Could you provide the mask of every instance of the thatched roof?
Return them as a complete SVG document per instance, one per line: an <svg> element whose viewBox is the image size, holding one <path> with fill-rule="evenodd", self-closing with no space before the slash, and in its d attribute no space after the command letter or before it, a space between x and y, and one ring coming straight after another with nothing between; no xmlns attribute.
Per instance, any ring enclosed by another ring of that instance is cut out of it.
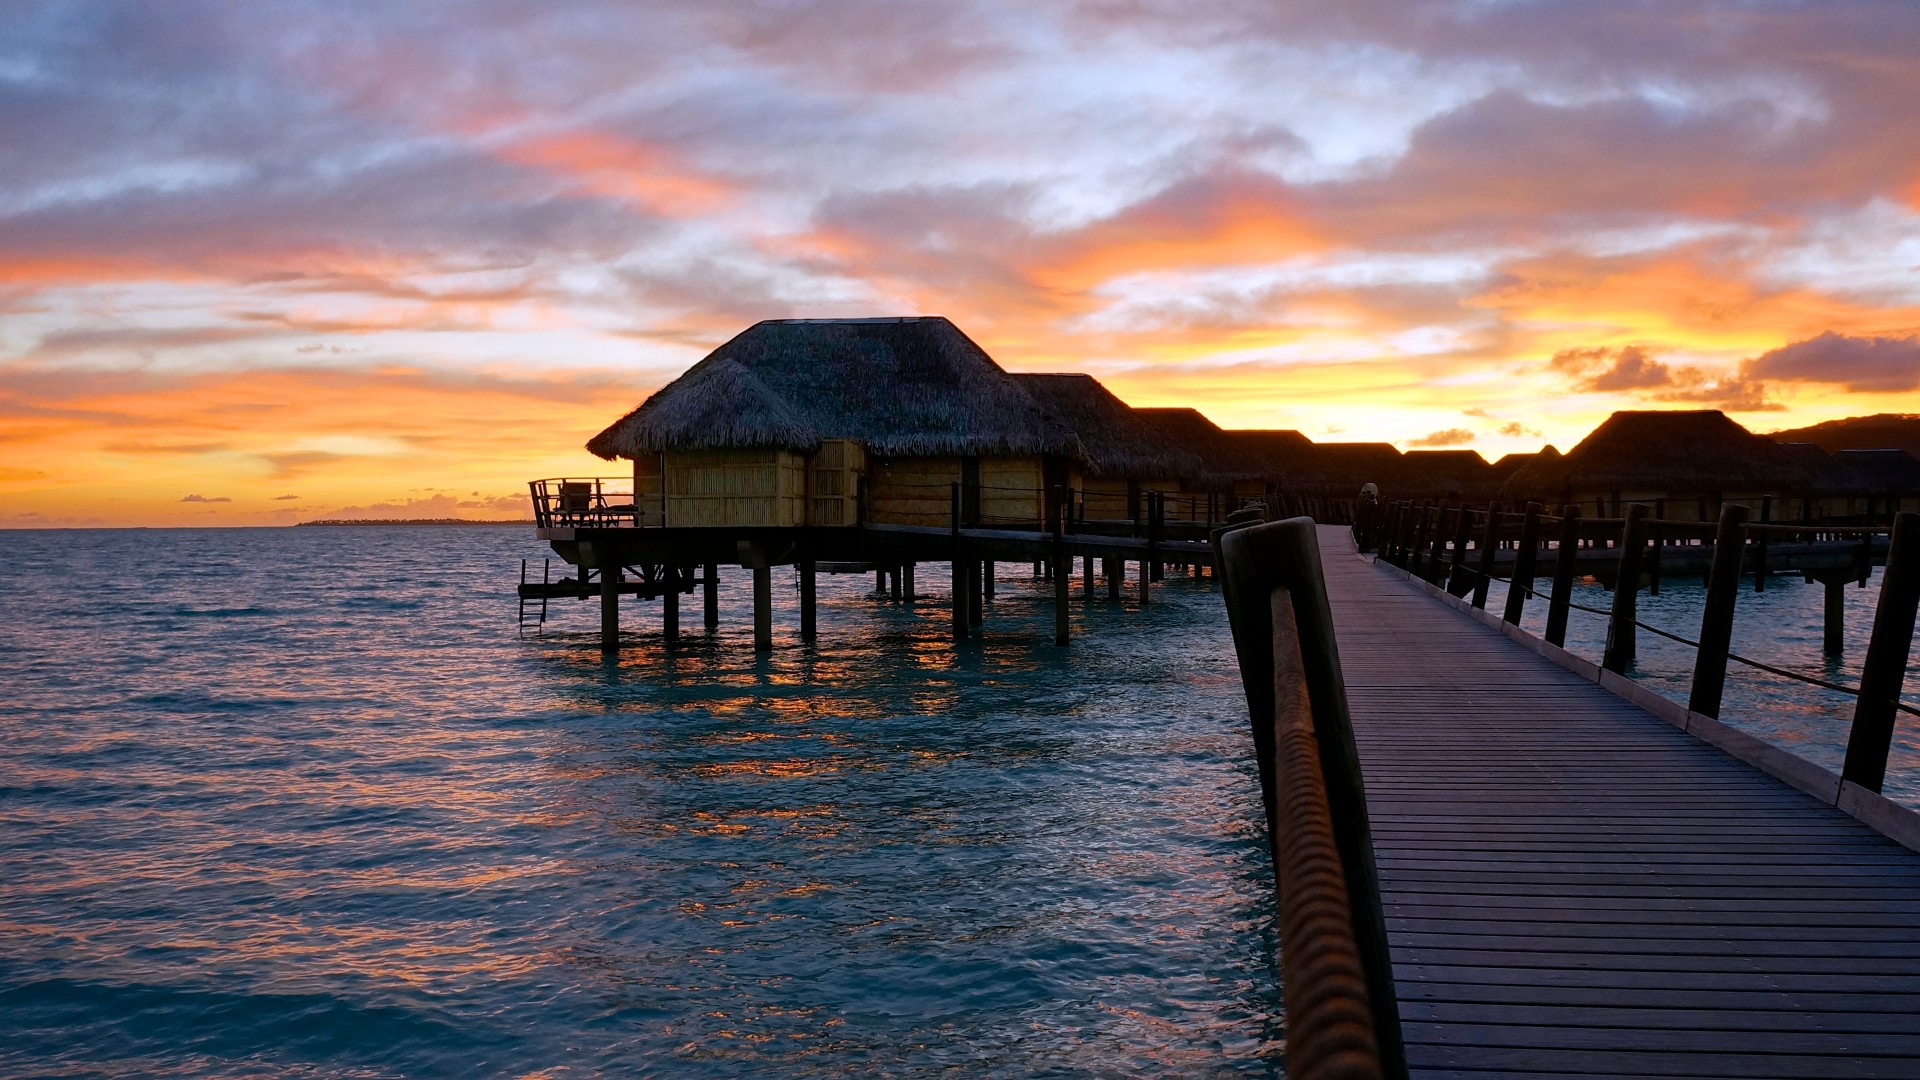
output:
<svg viewBox="0 0 1920 1080"><path fill-rule="evenodd" d="M1449 495L1477 499L1494 497L1499 488L1499 480L1491 465L1476 451L1469 449L1415 449L1403 454L1402 487L1412 493Z"/></svg>
<svg viewBox="0 0 1920 1080"><path fill-rule="evenodd" d="M1017 374L1013 379L1051 415L1056 423L1078 436L1088 471L1091 475L1142 478L1182 478L1198 476L1203 470L1200 455L1164 437L1157 428L1091 376L1075 373Z"/></svg>
<svg viewBox="0 0 1920 1080"><path fill-rule="evenodd" d="M1168 446L1199 457L1207 481L1230 484L1233 479L1257 476L1257 471L1245 471L1249 468L1242 449L1229 434L1196 409L1184 407L1148 407L1134 409L1134 416Z"/></svg>
<svg viewBox="0 0 1920 1080"><path fill-rule="evenodd" d="M602 458L632 457L661 450L774 447L809 453L824 439L857 439L878 455L989 455L1080 454L1079 440L1061 426L975 343L943 316L880 319L774 320L758 323L727 342L590 441L586 448Z"/></svg>
<svg viewBox="0 0 1920 1080"><path fill-rule="evenodd" d="M1504 455L1492 463L1490 467L1494 475L1502 481L1518 472L1522 468L1544 455L1558 458L1559 452L1552 445L1546 445L1538 452L1515 452Z"/></svg>
<svg viewBox="0 0 1920 1080"><path fill-rule="evenodd" d="M1564 456L1550 457L1543 453L1508 479L1502 493L1510 500L1534 498L1551 503L1577 491L1598 492L1627 489L1696 493L1719 491L1803 491L1817 488L1822 477L1804 459L1768 438L1752 434L1717 410L1616 412Z"/></svg>
<svg viewBox="0 0 1920 1080"><path fill-rule="evenodd" d="M1904 494L1920 492L1920 460L1901 449L1843 449L1833 453L1834 462L1855 477L1862 491L1878 494Z"/></svg>

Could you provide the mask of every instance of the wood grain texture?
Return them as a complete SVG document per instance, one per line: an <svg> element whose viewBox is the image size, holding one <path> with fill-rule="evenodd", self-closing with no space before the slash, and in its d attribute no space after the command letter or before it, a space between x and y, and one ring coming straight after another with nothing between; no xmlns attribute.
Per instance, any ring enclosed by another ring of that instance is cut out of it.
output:
<svg viewBox="0 0 1920 1080"><path fill-rule="evenodd" d="M1920 857L1843 813L1663 722L1408 586L1400 574L1357 557L1346 529L1321 529L1328 589L1367 790L1410 1061L1414 1076L1920 1077Z"/></svg>

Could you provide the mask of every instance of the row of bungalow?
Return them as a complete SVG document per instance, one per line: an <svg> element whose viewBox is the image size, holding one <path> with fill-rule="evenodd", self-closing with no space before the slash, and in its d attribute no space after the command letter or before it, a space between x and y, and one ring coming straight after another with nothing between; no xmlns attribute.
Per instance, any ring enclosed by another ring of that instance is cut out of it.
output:
<svg viewBox="0 0 1920 1080"><path fill-rule="evenodd" d="M1140 520L1154 497L1170 519L1213 521L1250 502L1340 521L1369 484L1384 498L1617 506L1623 501L1666 501L1668 516L1712 518L1721 500L1777 497L1813 518L1858 517L1920 503L1920 463L1901 451L1824 452L1813 446L1773 443L1713 411L1618 413L1566 455L1552 449L1488 462L1471 450L1399 450L1387 443L1316 443L1294 430L1224 430L1194 409L1129 407L1088 374L1009 374L945 317L764 321L737 335L589 442L591 453L633 463L632 517L638 524L745 527L891 525L1050 526L1063 514L1082 520Z"/></svg>

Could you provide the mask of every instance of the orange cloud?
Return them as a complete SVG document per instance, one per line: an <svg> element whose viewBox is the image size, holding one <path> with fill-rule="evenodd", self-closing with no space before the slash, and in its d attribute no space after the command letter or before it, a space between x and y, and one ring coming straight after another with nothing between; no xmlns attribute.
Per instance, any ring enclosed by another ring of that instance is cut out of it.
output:
<svg viewBox="0 0 1920 1080"><path fill-rule="evenodd" d="M259 370L180 376L41 372L0 366L0 415L13 436L0 480L0 523L93 521L108 524L199 522L269 524L332 515L341 507L403 501L419 488L450 487L466 501L481 491L479 509L454 507L447 516L503 517L499 500L523 491L526 480L542 475L615 473L583 450L584 439L642 399L651 388L610 372L577 371L536 378L438 372L412 368ZM289 479L298 481L298 501L286 499Z"/></svg>
<svg viewBox="0 0 1920 1080"><path fill-rule="evenodd" d="M512 163L544 170L565 179L582 190L627 202L674 217L687 217L713 211L731 202L737 192L731 184L692 171L674 161L674 156L661 146L602 132L579 130L550 135L544 135L505 144L495 153Z"/></svg>

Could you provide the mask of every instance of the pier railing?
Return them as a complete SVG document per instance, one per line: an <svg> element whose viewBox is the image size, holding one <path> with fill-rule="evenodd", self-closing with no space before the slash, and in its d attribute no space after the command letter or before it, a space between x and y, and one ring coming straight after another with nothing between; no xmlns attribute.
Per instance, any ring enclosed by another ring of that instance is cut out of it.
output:
<svg viewBox="0 0 1920 1080"><path fill-rule="evenodd" d="M536 528L589 527L595 528L661 526L666 523L664 500L658 495L636 496L632 478L564 477L528 481Z"/></svg>
<svg viewBox="0 0 1920 1080"><path fill-rule="evenodd" d="M1901 700L1920 600L1920 514L1898 513L1890 526L1842 527L1810 522L1771 523L1768 499L1757 522L1746 504L1725 504L1717 523L1665 519L1648 503L1626 504L1616 518L1584 518L1574 504L1551 516L1536 502L1517 513L1402 501L1384 507L1372 537L1380 558L1484 610L1493 581L1509 584L1501 622L1519 627L1530 599L1547 600L1544 641L1564 649L1569 611L1580 610L1608 620L1601 669L1624 677L1633 665L1640 630L1694 649L1696 654L1687 710L1715 720L1720 716L1729 663L1852 697L1855 703L1841 780L1876 793L1882 790L1897 714L1920 715L1920 709ZM1868 581L1883 536L1885 569L1859 685L1852 686L1740 655L1731 649L1737 593L1750 570L1756 591L1765 590L1773 558L1798 555L1806 578L1826 585L1824 652L1832 658L1844 653L1844 586ZM1658 592L1665 559L1701 551L1710 553L1700 627L1695 639L1638 619L1637 595L1642 586ZM1604 610L1571 600L1580 565L1613 580L1611 604ZM1494 574L1498 552L1512 541L1511 577ZM1552 586L1543 593L1536 587L1543 555L1552 557Z"/></svg>
<svg viewBox="0 0 1920 1080"><path fill-rule="evenodd" d="M1297 517L1283 522L1235 524L1212 534L1249 711L1275 870L1283 995L1287 1020L1286 1074L1299 1080L1406 1075L1406 1063L1365 795L1322 573L1314 522Z"/></svg>

